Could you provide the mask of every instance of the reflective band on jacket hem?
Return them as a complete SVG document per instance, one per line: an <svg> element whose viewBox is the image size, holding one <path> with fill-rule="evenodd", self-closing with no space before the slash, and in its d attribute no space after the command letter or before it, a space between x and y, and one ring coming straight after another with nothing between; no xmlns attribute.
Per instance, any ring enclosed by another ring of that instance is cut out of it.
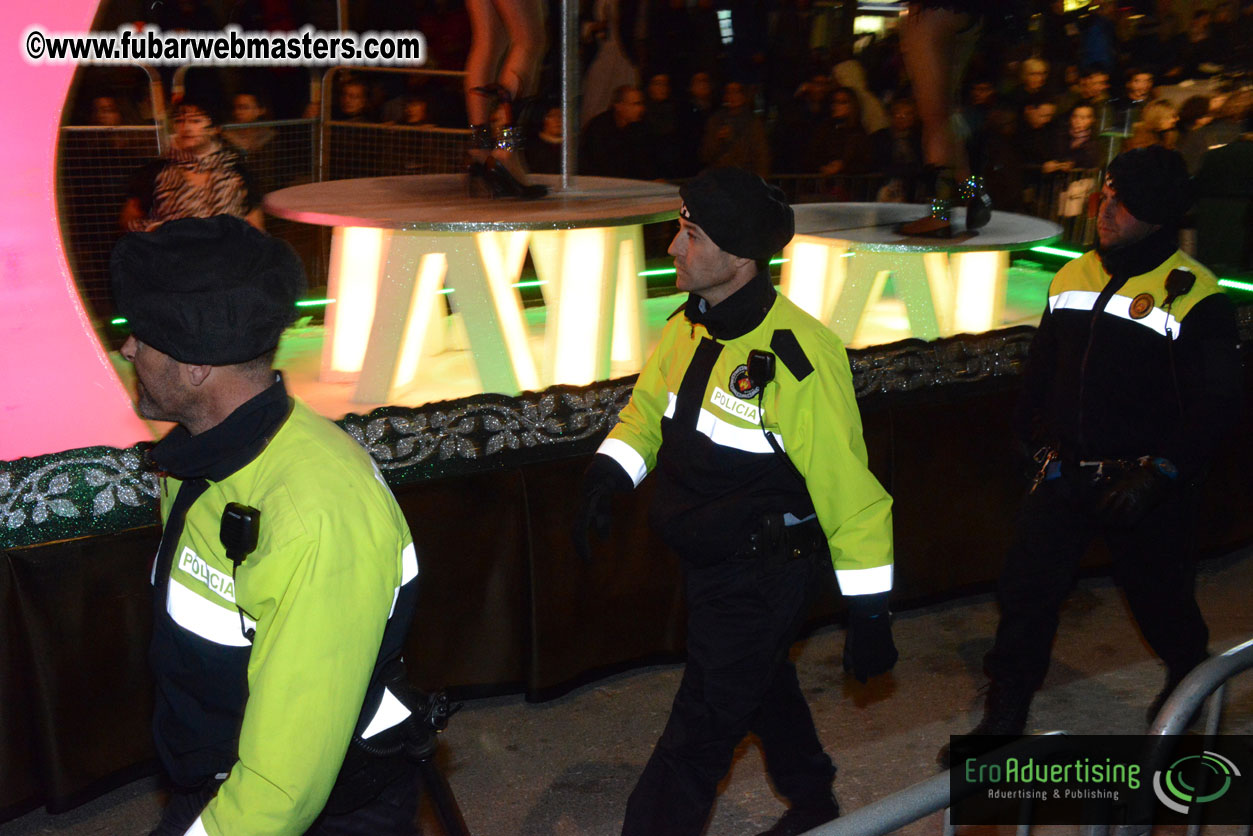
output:
<svg viewBox="0 0 1253 836"><path fill-rule="evenodd" d="M252 643L241 634L240 613L236 607L224 607L202 597L172 577L167 586L167 612L175 623L181 627L207 640L220 645L244 647ZM244 615L243 620L246 628L255 629L256 622Z"/></svg>
<svg viewBox="0 0 1253 836"><path fill-rule="evenodd" d="M851 570L836 570L835 574L842 594L846 596L868 594L891 591L893 583L893 564L870 568Z"/></svg>
<svg viewBox="0 0 1253 836"><path fill-rule="evenodd" d="M209 836L209 835L203 823L203 816L198 816L197 818L184 834L184 836Z"/></svg>
<svg viewBox="0 0 1253 836"><path fill-rule="evenodd" d="M363 733L362 738L367 739L392 727L406 719L411 713L388 689L384 688L379 708Z"/></svg>
<svg viewBox="0 0 1253 836"><path fill-rule="evenodd" d="M751 453L772 454L774 451L765 437L760 427L747 428L734 425L719 418L714 414L701 407L697 421L696 431L709 437L713 442L722 446ZM677 397L671 392L669 405L664 416L673 418L676 409ZM776 433L774 437L781 450L787 451L782 436Z"/></svg>
<svg viewBox="0 0 1253 836"><path fill-rule="evenodd" d="M646 463L642 456L625 442L614 438L606 438L599 447L597 452L608 456L620 465L632 480L634 485L638 486L648 472Z"/></svg>
<svg viewBox="0 0 1253 836"><path fill-rule="evenodd" d="M1172 339L1179 339L1182 325L1171 315L1159 307L1154 307L1144 318L1136 319L1129 314L1133 299L1126 296L1114 294L1104 307L1104 312L1146 327L1163 336L1168 336ZM1065 291L1049 298L1050 311L1061 309L1091 311L1095 305L1100 293L1089 291Z"/></svg>

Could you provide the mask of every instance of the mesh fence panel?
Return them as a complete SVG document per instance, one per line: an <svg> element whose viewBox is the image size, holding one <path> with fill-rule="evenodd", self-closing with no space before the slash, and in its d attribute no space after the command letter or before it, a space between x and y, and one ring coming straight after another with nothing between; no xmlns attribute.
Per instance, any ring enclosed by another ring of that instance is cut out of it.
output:
<svg viewBox="0 0 1253 836"><path fill-rule="evenodd" d="M1103 180L1102 169L1078 169L1067 172L1061 171L1046 174L1037 171L1028 181L1025 197L1025 212L1058 223L1062 228L1062 239L1072 245L1085 246L1094 245L1096 233L1095 205Z"/></svg>
<svg viewBox="0 0 1253 836"><path fill-rule="evenodd" d="M63 239L69 264L80 292L98 321L107 321L113 314L109 288L109 255L114 244L122 233L119 220L131 176L142 164L158 155L158 133L155 126L139 127L64 127L60 133L57 178Z"/></svg>
<svg viewBox="0 0 1253 836"><path fill-rule="evenodd" d="M332 121L326 125L327 159L324 179L330 180L378 176L461 173L465 170L465 156L470 133L467 129L415 127Z"/></svg>
<svg viewBox="0 0 1253 836"><path fill-rule="evenodd" d="M316 178L315 152L319 121L312 119L250 123L246 125L227 125L223 127L223 137L244 155L245 163L263 194L292 186L313 182ZM267 232L292 244L304 263L311 291L315 292L326 285L329 253L329 230L324 227L295 222L268 215L265 220Z"/></svg>

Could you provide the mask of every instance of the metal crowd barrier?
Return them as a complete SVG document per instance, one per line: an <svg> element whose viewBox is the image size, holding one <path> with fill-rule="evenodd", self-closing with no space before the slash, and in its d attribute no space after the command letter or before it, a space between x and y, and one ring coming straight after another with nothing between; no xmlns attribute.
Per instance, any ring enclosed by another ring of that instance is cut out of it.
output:
<svg viewBox="0 0 1253 836"><path fill-rule="evenodd" d="M58 151L57 192L66 254L80 292L99 320L112 317L108 267L111 249L122 231L118 223L131 177L141 165L161 154L161 133L155 124L146 126L97 127L73 126L61 128Z"/></svg>
<svg viewBox="0 0 1253 836"><path fill-rule="evenodd" d="M399 124L398 113L372 112L370 121L342 119L336 112L338 87L350 78L365 82L372 93L379 81L389 78L422 79L431 88L428 103L431 111L439 111L441 103L452 99L461 104L464 72L374 67L333 67L323 77L321 117L322 125L319 161L319 180L328 180L413 174L440 174L459 173L465 170L465 154L470 134L468 128L425 125L418 127Z"/></svg>
<svg viewBox="0 0 1253 836"><path fill-rule="evenodd" d="M1096 241L1096 205L1103 180L1103 169L1077 169L1067 172L1061 171L1044 174L1037 169L1029 174L1023 196L1025 209L1029 214L1058 223L1063 228L1063 239L1070 244L1080 246L1094 246Z"/></svg>

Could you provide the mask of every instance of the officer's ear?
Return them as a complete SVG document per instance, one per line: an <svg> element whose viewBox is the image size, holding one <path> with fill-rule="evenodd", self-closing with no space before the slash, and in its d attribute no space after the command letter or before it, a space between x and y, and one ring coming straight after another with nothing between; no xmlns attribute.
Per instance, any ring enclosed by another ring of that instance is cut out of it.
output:
<svg viewBox="0 0 1253 836"><path fill-rule="evenodd" d="M202 386L210 377L213 373L214 367L210 365L198 364L182 364L187 381L193 386L198 387Z"/></svg>

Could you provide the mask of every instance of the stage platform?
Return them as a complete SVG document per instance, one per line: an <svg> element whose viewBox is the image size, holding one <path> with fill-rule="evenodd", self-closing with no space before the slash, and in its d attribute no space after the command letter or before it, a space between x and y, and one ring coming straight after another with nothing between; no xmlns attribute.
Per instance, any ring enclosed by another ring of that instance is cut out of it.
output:
<svg viewBox="0 0 1253 836"><path fill-rule="evenodd" d="M336 420L349 413L364 414L384 405L412 407L471 396L482 392L471 351L457 316L445 319L445 349L424 359L424 373L410 385L397 391L388 403L358 403L353 400L356 387L352 381L328 382L319 379L325 336L324 326L312 320L288 329L280 345L276 366L284 371L290 389L323 415ZM1047 289L1054 271L1032 261L1018 259L1010 265L1007 296L999 325L1004 328L1037 325L1046 301ZM896 296L890 280L882 298L868 309L849 348L865 348L899 341L911 335L904 301ZM668 317L686 300L686 295L660 285L653 285L642 309L646 354L655 346ZM531 350L538 355L544 348L547 308L537 305L523 309ZM134 372L115 350L109 354L122 380L130 387ZM609 378L630 376L639 370L627 362L614 362ZM651 269L663 269L666 265L659 262L648 264ZM165 432L161 424L152 424L157 433Z"/></svg>

